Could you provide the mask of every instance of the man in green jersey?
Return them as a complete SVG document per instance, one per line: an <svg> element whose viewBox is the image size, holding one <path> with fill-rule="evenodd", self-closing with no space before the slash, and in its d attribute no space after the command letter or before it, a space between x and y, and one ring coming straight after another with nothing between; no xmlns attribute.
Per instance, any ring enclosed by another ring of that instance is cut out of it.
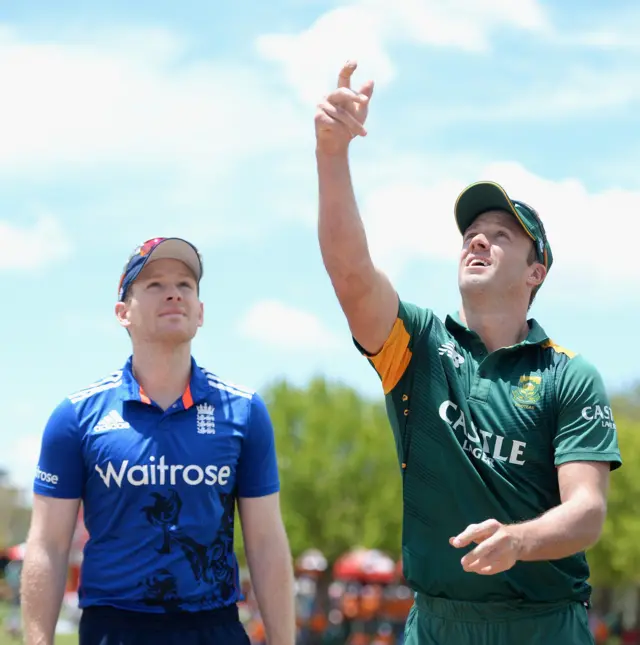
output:
<svg viewBox="0 0 640 645"><path fill-rule="evenodd" d="M355 92L349 84L356 64L346 63L340 74L338 87L319 104L315 119L319 186L319 237L323 260L357 346L380 376L403 477L403 525L402 548L404 573L417 595L405 629L408 645L575 645L593 642L586 617L590 594L585 549L598 540L604 520L610 471L621 464L614 421L604 385L598 371L582 357L554 343L536 321L527 319L528 308L552 265L552 252L541 221L532 207L511 199L500 185L490 182L474 183L460 194L453 210L462 238L459 267L460 311L441 322L432 311L403 301L371 259L350 180L348 146L353 137L367 135L364 126L373 89L371 81Z"/></svg>

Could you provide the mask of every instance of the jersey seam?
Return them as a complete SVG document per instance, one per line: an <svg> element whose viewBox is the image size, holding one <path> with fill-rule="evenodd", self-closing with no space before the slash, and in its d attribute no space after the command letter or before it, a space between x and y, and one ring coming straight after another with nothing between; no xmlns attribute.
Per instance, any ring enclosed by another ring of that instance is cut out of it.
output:
<svg viewBox="0 0 640 645"><path fill-rule="evenodd" d="M555 457L556 459L574 455L588 455L596 457L609 457L613 456L617 457L618 453L614 451L596 451L588 449L576 449L567 451L560 452L556 452Z"/></svg>
<svg viewBox="0 0 640 645"><path fill-rule="evenodd" d="M560 367L553 370L554 375L553 402L553 407L554 417L557 419L559 416L559 399L558 388L561 386L560 383L564 375L564 371L569 363L566 360Z"/></svg>
<svg viewBox="0 0 640 645"><path fill-rule="evenodd" d="M82 475L82 489L77 497L82 499L86 483L87 476L84 452L84 435L81 436L80 422L77 413L76 405L70 403L72 408L74 425L75 425L75 430L76 438L79 444L79 450L81 459Z"/></svg>
<svg viewBox="0 0 640 645"><path fill-rule="evenodd" d="M64 499L75 500L82 499L82 493L79 495L64 493L61 494L60 491L50 489L34 490L34 494L45 497L48 497L56 499Z"/></svg>
<svg viewBox="0 0 640 645"><path fill-rule="evenodd" d="M247 431L246 436L248 439L248 434L251 430L251 423L253 411L253 402L255 394L255 392L251 394L251 398L249 400L249 411L247 419Z"/></svg>
<svg viewBox="0 0 640 645"><path fill-rule="evenodd" d="M278 491L280 488L279 482L275 482L270 485L252 489L244 490L241 493L238 489L238 498L249 498L260 497L268 495Z"/></svg>

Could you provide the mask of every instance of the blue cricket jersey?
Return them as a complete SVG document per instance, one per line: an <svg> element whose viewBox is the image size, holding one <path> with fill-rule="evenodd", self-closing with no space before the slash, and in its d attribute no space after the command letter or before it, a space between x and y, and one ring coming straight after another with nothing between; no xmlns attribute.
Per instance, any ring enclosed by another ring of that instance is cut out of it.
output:
<svg viewBox="0 0 640 645"><path fill-rule="evenodd" d="M229 606L240 599L238 566L233 546L236 498L265 496L280 491L273 429L266 406L258 394L225 382L192 361L192 376L185 394L165 412L146 396L132 374L130 357L123 369L66 398L54 409L44 431L34 486L35 494L61 498L82 498L84 509L84 520L89 536L84 552L79 593L79 606L104 605L145 612L196 611Z"/></svg>

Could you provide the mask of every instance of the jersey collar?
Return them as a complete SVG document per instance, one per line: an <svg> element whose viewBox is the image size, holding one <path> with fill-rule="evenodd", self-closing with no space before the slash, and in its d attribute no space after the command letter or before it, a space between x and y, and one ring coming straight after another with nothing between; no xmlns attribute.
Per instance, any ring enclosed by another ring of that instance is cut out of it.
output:
<svg viewBox="0 0 640 645"><path fill-rule="evenodd" d="M527 345L535 345L543 343L550 338L534 318L527 320L529 327L529 332L527 336L522 342L512 346L517 347ZM446 317L445 325L451 333L460 332L470 335L479 339L478 334L470 329L462 322L458 310Z"/></svg>
<svg viewBox="0 0 640 645"><path fill-rule="evenodd" d="M190 382L187 386L181 398L181 401L184 409L188 409L198 402L206 398L209 391L208 381L203 371L197 364L193 356L191 359L191 373ZM132 369L132 363L133 357L130 356L124 366L122 378L125 395L124 401L138 401L143 403L150 404L150 400L133 374Z"/></svg>

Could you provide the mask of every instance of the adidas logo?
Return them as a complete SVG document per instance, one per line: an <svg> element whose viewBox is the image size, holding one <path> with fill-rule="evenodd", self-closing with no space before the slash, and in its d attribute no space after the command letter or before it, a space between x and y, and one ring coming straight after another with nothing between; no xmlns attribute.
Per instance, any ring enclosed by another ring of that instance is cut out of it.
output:
<svg viewBox="0 0 640 645"><path fill-rule="evenodd" d="M450 341L440 346L439 351L438 349L440 355L448 355L452 360L454 367L458 368L464 361L464 357L456 351L455 345L453 341Z"/></svg>
<svg viewBox="0 0 640 645"><path fill-rule="evenodd" d="M196 406L197 412L197 417L196 421L197 425L197 433L202 434L215 434L214 406L208 403L203 403Z"/></svg>
<svg viewBox="0 0 640 645"><path fill-rule="evenodd" d="M129 423L125 421L117 411L112 410L95 425L94 432L97 433L113 430L122 429L127 429L131 427Z"/></svg>

